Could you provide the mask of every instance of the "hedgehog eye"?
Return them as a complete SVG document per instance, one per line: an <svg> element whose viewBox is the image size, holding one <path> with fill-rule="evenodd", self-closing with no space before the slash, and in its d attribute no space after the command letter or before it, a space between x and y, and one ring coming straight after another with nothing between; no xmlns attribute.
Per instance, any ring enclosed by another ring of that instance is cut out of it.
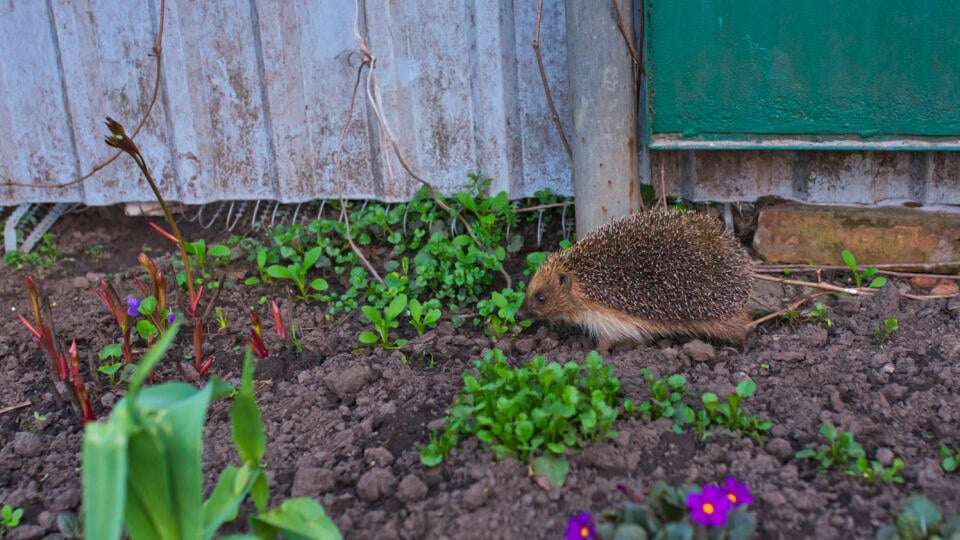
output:
<svg viewBox="0 0 960 540"><path fill-rule="evenodd" d="M546 301L546 297L542 294L540 294L536 296L536 300L540 303L544 303Z"/></svg>

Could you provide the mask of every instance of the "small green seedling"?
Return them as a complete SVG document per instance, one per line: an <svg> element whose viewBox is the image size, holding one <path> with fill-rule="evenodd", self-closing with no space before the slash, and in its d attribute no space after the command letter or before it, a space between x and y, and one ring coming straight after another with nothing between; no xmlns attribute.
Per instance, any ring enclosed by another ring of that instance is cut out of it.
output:
<svg viewBox="0 0 960 540"><path fill-rule="evenodd" d="M832 327L833 323L829 316L829 308L823 304L818 302L813 309L809 312L809 316L813 318L818 324L826 328Z"/></svg>
<svg viewBox="0 0 960 540"><path fill-rule="evenodd" d="M880 481L888 483L897 483L902 484L905 480L899 475L899 471L904 467L903 461L899 458L895 458L889 468L885 467L879 462L875 460L869 460L864 456L860 456L855 461L847 470L847 474L858 477L866 483L872 485Z"/></svg>
<svg viewBox="0 0 960 540"><path fill-rule="evenodd" d="M651 398L647 401L642 402L636 409L636 411L647 416L652 420L656 420L660 418L668 418L674 421L673 430L678 433L682 432L682 424L694 421L694 411L682 402L686 380L682 374L674 374L656 381L648 368L643 368L639 371L647 381L651 392ZM632 412L633 404L626 401L625 408L628 412Z"/></svg>
<svg viewBox="0 0 960 540"><path fill-rule="evenodd" d="M790 309L781 314L780 317L791 329L795 327L797 322L800 317L800 312L796 309Z"/></svg>
<svg viewBox="0 0 960 540"><path fill-rule="evenodd" d="M925 540L954 539L960 537L960 516L954 516L945 522L941 511L925 497L921 495L914 495L909 498L902 513L895 514L895 524L883 527L877 531L877 540Z"/></svg>
<svg viewBox="0 0 960 540"><path fill-rule="evenodd" d="M711 434L710 426L714 425L725 428L730 432L740 432L759 442L762 438L773 426L772 422L759 420L756 416L746 414L741 405L742 401L753 394L756 390L756 384L750 380L744 380L737 385L735 392L726 396L726 402L721 402L716 393L706 391L701 398L705 408L696 417L695 424L697 431L703 434L704 439Z"/></svg>
<svg viewBox="0 0 960 540"><path fill-rule="evenodd" d="M483 323L486 334L495 340L509 334L516 334L532 324L531 320L516 321L516 315L524 299L524 293L522 289L515 290L506 288L500 292L492 291L490 299L480 300L477 305L479 313L483 319L477 323Z"/></svg>
<svg viewBox="0 0 960 540"><path fill-rule="evenodd" d="M113 343L103 347L98 354L101 363L97 370L98 372L102 373L108 377L111 385L116 385L120 379L118 375L123 366L123 350L121 344Z"/></svg>
<svg viewBox="0 0 960 540"><path fill-rule="evenodd" d="M415 298L409 300L410 323L415 329L418 336L422 336L428 327L434 327L441 318L441 312L439 308L439 302L433 299L423 304Z"/></svg>
<svg viewBox="0 0 960 540"><path fill-rule="evenodd" d="M960 449L952 450L945 445L941 444L940 456L942 457L941 464L945 472L949 473L956 472L960 467Z"/></svg>
<svg viewBox="0 0 960 540"><path fill-rule="evenodd" d="M18 508L15 509L5 503L0 511L0 536L4 536L9 531L13 529L19 525L25 510Z"/></svg>
<svg viewBox="0 0 960 540"><path fill-rule="evenodd" d="M215 311L217 328L218 332L223 332L227 330L229 326L229 321L227 316L219 306L215 306Z"/></svg>
<svg viewBox="0 0 960 540"><path fill-rule="evenodd" d="M878 343L883 343L889 340L894 332L899 329L898 320L895 318L891 318L883 321L882 325L878 325L875 329L875 338Z"/></svg>
<svg viewBox="0 0 960 540"><path fill-rule="evenodd" d="M223 265L229 263L231 258L231 252L229 247L221 244L215 244L208 247L202 238L193 242L184 242L184 250L190 255L194 257L195 267L199 269L202 274L208 275L211 269L208 265L212 261L214 265Z"/></svg>
<svg viewBox="0 0 960 540"><path fill-rule="evenodd" d="M865 457L865 453L861 445L855 441L853 435L849 432L837 433L836 427L830 423L824 423L820 429L820 433L828 442L828 446L821 446L818 450L804 449L797 452L796 457L803 459L814 459L819 461L818 469L823 471L836 467L844 467L852 461Z"/></svg>
<svg viewBox="0 0 960 540"><path fill-rule="evenodd" d="M314 266L322 254L322 248L314 247L304 253L302 261L295 261L286 266L278 264L272 265L266 268L266 274L271 277L293 281L300 294L299 298L305 301L309 301L312 295L327 290L329 286L326 280L322 278L316 278L307 283L307 274Z"/></svg>
<svg viewBox="0 0 960 540"><path fill-rule="evenodd" d="M408 298L404 293L393 298L382 313L374 307L365 305L361 307L363 312L376 328L376 332L366 331L361 333L358 338L360 342L369 345L376 345L385 349L397 349L406 344L408 340L404 339L390 340L389 333L391 329L396 328L399 324L397 319L407 307Z"/></svg>
<svg viewBox="0 0 960 540"><path fill-rule="evenodd" d="M873 276L879 272L878 268L872 267L860 272L858 269L855 257L849 250L843 250L841 257L852 273L856 287L860 288L864 282L864 280ZM881 288L887 283L887 279L881 276L877 276L870 280L868 287L873 288Z"/></svg>

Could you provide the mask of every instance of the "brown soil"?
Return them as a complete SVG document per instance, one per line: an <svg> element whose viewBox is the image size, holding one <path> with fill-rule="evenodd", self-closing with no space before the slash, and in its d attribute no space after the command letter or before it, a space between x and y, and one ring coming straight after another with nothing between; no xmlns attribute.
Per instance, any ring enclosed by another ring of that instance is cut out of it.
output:
<svg viewBox="0 0 960 540"><path fill-rule="evenodd" d="M299 304L295 310L305 352L299 357L267 331L273 355L257 367L258 397L268 439L266 462L274 501L297 495L317 498L349 539L560 538L568 517L586 509L596 513L625 503L618 482L644 494L659 479L674 485L717 482L732 474L753 490L760 538L872 538L912 494L925 494L949 515L960 509L960 476L944 473L938 456L941 444L960 447L960 299L902 300L897 292L910 284L896 281L874 297L823 297L834 323L829 329L807 320L791 326L773 322L752 333L747 352L685 340L664 340L648 347L622 349L607 356L622 383L623 396L640 403L650 395L639 369L646 365L657 377L682 372L692 392L727 394L745 377L757 382L757 393L744 404L747 411L775 424L763 446L745 437L719 433L703 441L695 433L673 434L669 422L622 416L615 426L620 436L571 456L571 470L565 487L546 491L529 476L527 466L512 459L498 460L476 440L465 441L442 465L432 469L421 465L418 452L462 386L462 374L494 344L478 328L444 325L426 335L421 345L432 352L433 367L422 357L360 346L356 336L367 327L358 316L328 323L320 306ZM80 512L80 425L69 407L57 401L40 349L11 312L29 313L22 272L0 269L0 299L5 313L0 334L0 409L26 401L30 405L0 414L0 503L25 508L24 521L9 538L38 538L57 530L56 515L63 511ZM63 259L37 278L43 292L50 297L57 334L66 341L75 337L82 354L91 355L117 338L114 322L92 290L101 276L112 272L121 295L135 294L136 256L146 244L159 261L169 261L170 245L146 227L144 218L127 218L111 208L64 216L54 229ZM873 459L902 458L904 483L870 486L841 472L818 473L813 462L794 458L796 451L821 444L819 426L828 421L853 434ZM218 301L232 326L218 335L211 321L207 349L217 355L212 371L233 382L238 380L247 310L254 306L268 322L268 310L257 302L263 295L287 305L287 294L276 287L239 286L224 289ZM590 348L589 340L568 329L540 325L498 343L516 366L538 353L558 362L581 361ZM208 420L205 457L209 486L226 464L239 462L230 440L228 403L212 405ZM183 358L188 337L183 336L159 373L161 379L195 379ZM106 417L123 390L100 381L89 385L97 416ZM873 331L882 320L896 317L900 328L887 343L877 343ZM186 223L186 237L221 241L227 234ZM240 277L257 272L250 262L238 261L227 272ZM97 243L105 248L97 257L84 252Z"/></svg>

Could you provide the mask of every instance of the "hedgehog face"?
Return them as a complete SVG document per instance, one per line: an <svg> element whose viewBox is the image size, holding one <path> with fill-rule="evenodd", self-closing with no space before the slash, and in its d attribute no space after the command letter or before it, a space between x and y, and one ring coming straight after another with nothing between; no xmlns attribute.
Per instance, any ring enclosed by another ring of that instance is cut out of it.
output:
<svg viewBox="0 0 960 540"><path fill-rule="evenodd" d="M567 272L559 271L554 265L544 265L532 278L524 299L518 314L521 318L530 319L568 319L570 314L577 309L574 297L573 285L574 277Z"/></svg>

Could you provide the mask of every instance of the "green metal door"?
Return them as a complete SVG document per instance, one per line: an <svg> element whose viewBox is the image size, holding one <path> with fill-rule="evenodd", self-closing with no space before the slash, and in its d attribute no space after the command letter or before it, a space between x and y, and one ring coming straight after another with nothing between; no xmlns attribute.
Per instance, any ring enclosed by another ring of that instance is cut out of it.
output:
<svg viewBox="0 0 960 540"><path fill-rule="evenodd" d="M953 0L922 0L914 3L900 0L792 0L777 2L766 0L646 0L644 8L644 35L646 50L648 132L652 148L803 148L960 149L960 3Z"/></svg>

